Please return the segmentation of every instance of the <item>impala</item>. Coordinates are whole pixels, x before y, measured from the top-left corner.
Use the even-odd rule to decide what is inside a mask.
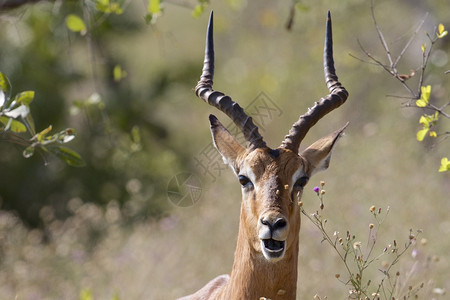
[[[195,89],[196,96],[225,113],[243,133],[248,145],[244,148],[218,120],[215,116],[210,115],[209,120],[214,144],[226,164],[230,166],[236,175],[242,188],[242,197],[239,228],[233,266],[230,274],[217,277],[195,293],[182,299],[292,299],[296,298],[298,254],[299,249],[300,211],[298,203],[305,185],[313,174],[328,167],[332,150],[347,125],[331,134],[318,140],[299,154],[298,150],[301,142],[311,127],[321,118],[344,103],[348,97],[348,93],[338,80],[334,67],[332,44],[332,37],[330,13],[328,13],[324,51],[324,72],[329,94],[319,101],[296,121],[279,147],[274,150],[268,147],[259,133],[258,128],[240,106],[228,96],[212,89],[214,68],[213,21],[213,13],[211,12],[207,33],[204,64],[201,77]]]

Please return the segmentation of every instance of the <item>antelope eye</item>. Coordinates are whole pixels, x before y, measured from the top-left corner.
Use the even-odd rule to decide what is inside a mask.
[[[300,177],[295,183],[294,186],[295,188],[299,188],[299,189],[304,187],[307,183],[309,179],[310,178],[306,176],[302,176],[304,177]]]
[[[244,187],[252,185],[252,184],[249,178],[243,175],[239,175],[239,180],[240,184]]]

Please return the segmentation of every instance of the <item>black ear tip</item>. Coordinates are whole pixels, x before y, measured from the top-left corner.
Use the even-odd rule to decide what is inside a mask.
[[[218,125],[219,123],[218,119],[217,118],[217,117],[212,114],[210,114],[209,117],[210,124],[213,126],[214,125]]]
[[[331,14],[329,9],[328,12],[327,16],[330,20],[331,17]]]

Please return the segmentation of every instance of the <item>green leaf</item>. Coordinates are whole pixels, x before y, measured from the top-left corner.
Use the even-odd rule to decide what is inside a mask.
[[[155,23],[159,15],[161,15],[162,11],[160,0],[149,0],[149,3],[147,9],[147,13],[145,17],[146,24],[151,24]]]
[[[430,118],[426,115],[422,115],[419,120],[419,123],[423,125],[425,129],[426,128],[429,128],[430,124],[429,125],[430,121]]]
[[[423,141],[424,138],[429,130],[429,128],[425,128],[420,130],[419,130],[416,135],[417,140],[419,141]]]
[[[427,86],[422,86],[421,89],[421,99],[424,100],[428,105],[429,101],[429,100],[431,92],[431,86],[429,85]]]
[[[104,13],[109,14],[113,13],[119,15],[123,13],[123,9],[118,1],[102,0],[97,0],[96,9]]]
[[[5,117],[0,117],[0,123],[1,123],[5,126],[4,130],[10,130],[13,132],[19,133],[22,132],[26,132],[27,130],[27,128],[22,123],[11,118]]]
[[[84,35],[86,32],[86,26],[83,20],[78,16],[74,14],[71,14],[66,17],[66,25],[71,31],[76,32],[80,32],[80,34]]]
[[[108,0],[98,0],[96,5],[96,9],[104,13],[109,13],[109,9],[110,1]]]
[[[443,157],[441,160],[441,165],[438,171],[441,172],[443,172],[450,171],[450,162],[447,157]]]
[[[26,158],[29,158],[30,157],[34,154],[35,150],[36,149],[32,146],[27,147],[23,152],[23,156]]]
[[[11,131],[15,132],[16,133],[26,132],[27,130],[25,125],[19,121],[15,120],[12,120],[11,123]]]
[[[33,101],[35,94],[35,92],[33,91],[25,91],[16,95],[14,100],[19,103],[21,104],[28,105]]]
[[[152,15],[157,14],[161,12],[160,0],[149,0],[148,11],[148,13]]]
[[[7,99],[9,99],[11,96],[11,85],[7,76],[0,72],[0,88],[4,93],[5,94]]]
[[[123,70],[121,66],[120,65],[116,65],[113,70],[113,77],[115,82],[119,82],[120,81],[127,76],[127,72]]]
[[[65,162],[69,165],[72,166],[77,167],[81,167],[85,166],[85,162],[84,161],[79,154],[68,148],[60,146],[61,147],[50,147],[49,149],[51,153],[52,153]]]
[[[443,24],[439,24],[438,27],[437,37],[440,38],[441,38],[445,37],[448,33],[448,31],[445,31],[445,28]]]
[[[35,137],[38,142],[43,142],[46,136],[52,129],[52,125],[49,125],[48,127],[37,134],[36,137]]]
[[[9,120],[11,119],[3,116],[0,116],[0,123],[1,123],[5,126],[5,130],[4,128],[5,132],[7,130],[6,127],[9,126]]]
[[[150,14],[146,14],[144,20],[145,18],[145,21],[147,25],[152,23],[153,16]]]
[[[428,103],[421,99],[420,99],[416,101],[416,106],[419,107],[426,107]]]
[[[194,8],[194,10],[192,12],[192,16],[195,18],[199,18],[203,13],[205,9],[205,5],[203,4],[197,4]]]
[[[25,125],[18,121],[11,118],[5,117],[6,116],[1,116],[0,119],[0,124],[1,122],[4,126],[4,129],[5,131],[10,130],[13,132],[17,133],[26,132],[27,130],[25,126]]]

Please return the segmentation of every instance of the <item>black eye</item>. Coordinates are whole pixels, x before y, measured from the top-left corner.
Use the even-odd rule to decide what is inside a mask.
[[[252,184],[249,178],[243,175],[239,175],[239,180],[240,184],[244,187],[252,185]]]
[[[309,177],[305,176],[304,176],[300,178],[295,182],[294,187],[299,189],[304,187],[307,183],[309,179]]]

